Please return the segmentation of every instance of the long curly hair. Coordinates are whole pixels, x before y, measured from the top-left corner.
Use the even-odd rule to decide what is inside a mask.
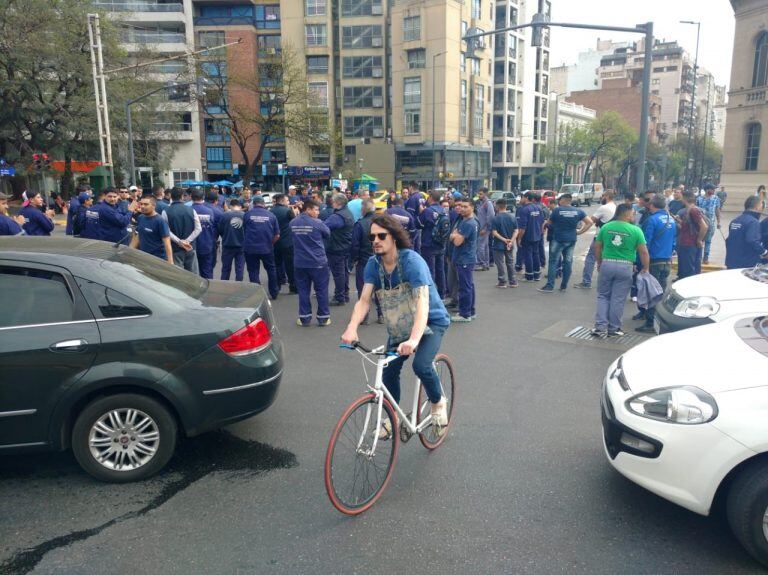
[[[387,230],[394,239],[397,249],[402,249],[411,248],[411,242],[409,234],[395,218],[389,215],[383,214],[374,217],[371,222],[371,225],[376,225]]]

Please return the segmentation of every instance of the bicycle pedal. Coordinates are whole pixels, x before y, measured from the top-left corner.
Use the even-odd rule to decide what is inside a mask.
[[[404,443],[408,442],[412,435],[408,428],[401,424],[399,427],[401,441]],[[410,421],[411,415],[409,412],[406,417],[407,420]]]

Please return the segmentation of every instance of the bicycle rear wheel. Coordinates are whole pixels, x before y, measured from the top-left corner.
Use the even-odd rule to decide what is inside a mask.
[[[325,483],[327,492],[333,506],[341,512],[350,515],[357,515],[367,510],[378,500],[390,480],[395,463],[399,444],[398,424],[395,412],[389,401],[383,398],[382,427],[387,421],[392,431],[389,438],[376,440],[375,453],[371,453],[374,439],[378,433],[377,424],[378,403],[375,394],[371,393],[363,396],[353,402],[340,418],[332,434],[328,447],[325,464]]]
[[[449,357],[444,354],[438,354],[435,358],[434,364],[440,381],[442,394],[448,402],[448,424],[442,428],[431,424],[419,434],[420,439],[425,448],[433,450],[440,446],[445,439],[452,422],[455,400],[456,385],[453,367]],[[431,404],[422,385],[419,387],[419,410],[417,416],[417,424],[430,416]]]

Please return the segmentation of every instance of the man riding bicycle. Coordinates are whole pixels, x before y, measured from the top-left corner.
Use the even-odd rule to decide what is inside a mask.
[[[431,403],[431,416],[437,426],[446,426],[448,422],[448,408],[446,399],[442,396],[440,381],[433,364],[444,334],[450,324],[450,317],[437,292],[426,262],[419,254],[412,250],[409,235],[397,220],[387,215],[380,215],[373,218],[369,235],[375,255],[368,260],[364,272],[364,286],[349,323],[341,338],[344,344],[353,344],[358,341],[358,326],[367,318],[374,289],[381,305],[389,337],[387,347],[398,352],[399,357],[388,364],[382,373],[382,381],[397,403],[400,401],[400,371],[408,356],[414,355],[413,370],[421,382]]]

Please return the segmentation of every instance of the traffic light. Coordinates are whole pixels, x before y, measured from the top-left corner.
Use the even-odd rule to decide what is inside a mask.
[[[47,153],[43,153],[42,155],[43,165],[43,169],[47,171],[50,171],[51,167],[51,163],[49,155]]]
[[[33,164],[34,170],[38,172],[42,170],[42,155],[37,153],[34,153],[32,159],[33,157]]]

